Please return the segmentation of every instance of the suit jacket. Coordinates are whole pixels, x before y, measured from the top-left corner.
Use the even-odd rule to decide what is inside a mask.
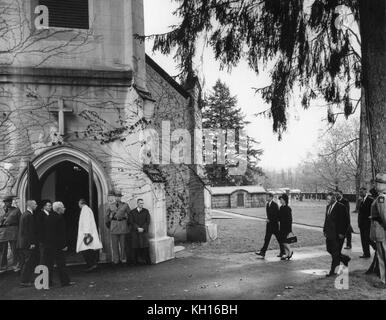
[[[144,208],[139,213],[137,208],[131,211],[129,215],[130,221],[131,229],[132,248],[148,248],[149,246],[148,234],[150,222],[150,214],[148,210]],[[139,228],[143,228],[145,232],[140,233],[136,230]]]
[[[51,212],[50,215],[45,217],[44,222],[44,234],[43,245],[45,248],[49,248],[56,249],[60,250],[65,248],[67,244],[66,237],[66,229],[64,216],[55,212]]]
[[[290,232],[292,232],[292,209],[287,205],[285,205],[280,207],[279,214],[279,222],[280,224],[279,229],[280,239],[285,240]]]
[[[345,198],[343,198],[339,201],[337,202],[341,203],[346,209],[346,215],[345,215],[348,222],[349,226],[351,226],[350,207],[349,201]]]
[[[20,221],[17,246],[20,249],[29,249],[31,245],[36,245],[37,243],[37,236],[35,224],[35,219],[33,215],[30,211],[27,210],[26,212],[22,214]]]
[[[46,225],[45,227],[46,222],[47,214],[42,210],[40,211],[35,212],[34,216],[36,231],[37,242],[42,243],[45,241],[45,233]]]
[[[345,206],[339,202],[336,202],[329,215],[329,212],[330,205],[327,206],[326,210],[326,214],[324,226],[323,231],[326,236],[326,238],[332,240],[332,239],[337,240],[339,235],[346,235],[347,231],[349,227],[349,223],[347,219],[347,211]]]
[[[278,204],[274,201],[272,201],[270,207],[268,202],[267,204],[266,207],[267,218],[269,221],[267,225],[271,230],[275,232],[279,230],[279,208]]]
[[[117,207],[116,203],[109,204],[106,212],[106,216],[105,220],[111,222],[110,229],[110,234],[126,234],[130,232],[129,225],[129,218],[130,208],[128,204],[123,202],[120,202]]]
[[[371,221],[370,219],[371,215],[371,206],[374,200],[371,196],[367,196],[365,201],[362,200],[359,206],[358,219],[358,227],[361,228],[366,228],[370,227]]]

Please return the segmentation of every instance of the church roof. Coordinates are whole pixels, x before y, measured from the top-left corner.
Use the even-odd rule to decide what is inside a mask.
[[[149,65],[162,77],[178,92],[186,99],[190,98],[190,93],[181,85],[175,80],[160,66],[153,60],[150,56],[146,55],[146,63]]]
[[[262,186],[258,185],[253,185],[255,186],[236,186],[216,187],[211,187],[209,188],[211,192],[212,195],[226,195],[231,194],[237,191],[245,191],[249,193],[256,193],[265,194],[266,190]]]

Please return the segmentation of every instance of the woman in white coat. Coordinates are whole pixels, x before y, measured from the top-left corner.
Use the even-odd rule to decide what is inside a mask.
[[[98,250],[102,249],[102,244],[100,240],[93,213],[90,207],[89,207],[84,199],[79,200],[79,206],[81,210],[79,221],[78,233],[77,244],[77,253],[82,252],[82,253],[87,265],[87,269],[86,272],[90,272],[94,271],[97,267],[98,255],[99,251]]]

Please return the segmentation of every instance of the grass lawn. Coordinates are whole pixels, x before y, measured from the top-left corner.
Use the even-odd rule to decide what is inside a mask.
[[[265,229],[266,227],[265,222],[259,221],[234,218],[235,219],[214,219],[214,221],[218,227],[218,239],[208,243],[199,243],[181,244],[189,250],[199,253],[201,252],[222,254],[229,253],[239,253],[254,252],[260,249],[264,243]],[[302,229],[294,227],[293,230],[298,239],[299,243],[293,244],[293,248],[302,247],[320,245],[324,244],[324,238],[322,232]],[[278,249],[278,245],[274,236],[273,236],[270,243],[270,249]]]
[[[290,205],[292,209],[292,213],[294,222],[295,223],[303,224],[313,226],[322,227],[324,223],[326,206],[326,201],[305,201],[303,202],[294,202]],[[240,209],[234,208],[236,209],[221,209],[221,210],[234,213],[261,218],[266,218],[266,212],[265,208],[250,208]],[[357,225],[357,213],[351,213],[351,223],[353,228],[355,232],[359,232]],[[350,203],[350,210],[353,211],[355,207],[355,203]]]
[[[339,290],[335,288],[335,278],[327,278],[317,279],[298,287],[296,287],[292,290],[284,292],[283,296],[276,298],[279,300],[384,300],[386,297],[386,290],[376,288],[372,285],[380,282],[379,277],[364,275],[364,271],[356,271],[349,274],[348,290]]]

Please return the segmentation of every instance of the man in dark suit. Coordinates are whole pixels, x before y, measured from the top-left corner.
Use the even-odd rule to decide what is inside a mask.
[[[46,265],[49,271],[49,278],[50,286],[53,286],[53,276],[54,264],[56,264],[59,274],[60,281],[62,286],[69,286],[74,284],[70,280],[66,270],[65,253],[68,249],[66,243],[66,234],[64,214],[65,210],[63,203],[59,202],[55,202],[53,205],[53,210],[44,220],[44,228],[43,251],[43,264]]]
[[[338,265],[342,262],[347,267],[351,258],[341,253],[342,247],[348,227],[348,223],[346,215],[346,208],[342,204],[338,202],[334,193],[329,193],[327,197],[328,204],[326,210],[326,216],[323,231],[326,238],[326,245],[328,253],[332,256],[332,260],[330,272],[327,276],[332,276],[336,275],[335,270]]]
[[[138,264],[141,257],[147,265],[150,265],[151,263],[149,248],[149,235],[150,215],[149,211],[143,207],[145,202],[141,199],[137,199],[137,208],[133,210],[129,213],[129,223],[132,231],[128,234],[131,236],[131,243],[134,254],[135,264]]]
[[[33,214],[37,207],[36,201],[30,199],[27,203],[27,210],[22,215],[20,221],[17,246],[19,252],[21,272],[21,287],[30,287],[33,285],[32,280],[34,272],[34,269],[38,263],[39,255],[37,244],[37,238],[36,227],[34,218]]]
[[[275,235],[280,247],[280,252],[278,257],[284,256],[284,250],[283,246],[279,240],[279,209],[278,205],[274,200],[274,195],[270,192],[267,196],[267,202],[266,209],[267,217],[266,232],[265,237],[264,244],[261,250],[255,253],[264,258],[270,242],[272,235]]]
[[[348,222],[348,224],[349,226],[345,235],[347,240],[345,249],[349,250],[350,249],[352,248],[352,235],[353,229],[351,225],[350,209],[350,205],[348,200],[345,197],[344,199],[343,193],[340,189],[337,193],[337,200],[342,204],[343,204],[346,209],[346,219]],[[342,247],[343,249],[344,242],[343,240]]]
[[[358,226],[360,230],[361,242],[363,251],[363,255],[359,258],[371,258],[370,249],[370,245],[376,251],[376,246],[374,242],[370,239],[371,213],[371,206],[374,200],[371,195],[367,193],[367,189],[363,186],[360,190],[361,201],[359,205],[358,218]]]
[[[39,254],[39,260],[42,265],[43,262],[44,251],[44,247],[43,243],[45,239],[45,229],[46,219],[52,212],[52,202],[49,200],[43,200],[41,203],[42,209],[35,212],[34,216],[35,220],[36,229],[38,246]]]

